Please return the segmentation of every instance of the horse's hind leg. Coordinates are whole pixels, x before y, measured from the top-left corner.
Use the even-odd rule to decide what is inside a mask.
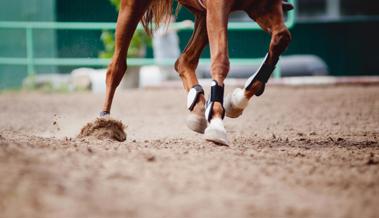
[[[206,18],[204,14],[195,13],[195,28],[192,36],[187,46],[181,55],[176,62],[175,67],[181,78],[183,82],[184,87],[188,93],[187,102],[187,107],[191,112],[187,119],[187,126],[192,130],[199,133],[204,133],[204,131],[207,126],[207,124],[204,113],[205,111],[205,103],[204,92],[202,88],[199,84],[195,71],[198,65],[199,59],[202,51],[208,42],[207,34],[206,29]]]
[[[275,4],[272,4],[266,11],[260,12],[256,9],[247,12],[265,31],[271,34],[271,40],[268,53],[265,58],[260,68],[246,81],[244,89],[235,89],[231,96],[227,96],[225,101],[226,115],[229,117],[234,118],[239,117],[247,106],[249,101],[254,95],[259,96],[263,94],[265,86],[275,67],[279,59],[279,57],[285,50],[288,46],[291,40],[291,35],[284,23],[283,9],[281,0],[275,0]]]
[[[102,116],[109,115],[115,91],[125,73],[127,66],[126,61],[128,48],[130,44],[130,42],[138,24],[149,5],[152,0],[122,0],[117,22],[115,37],[116,42],[115,45],[115,51],[113,56],[112,61],[109,66],[106,75],[106,95],[103,110],[99,115]]]

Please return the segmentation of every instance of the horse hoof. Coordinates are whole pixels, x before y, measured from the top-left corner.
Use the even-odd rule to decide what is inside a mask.
[[[232,96],[228,95],[225,100],[224,106],[225,108],[225,113],[227,117],[232,118],[237,118],[242,114],[243,110],[244,109],[237,108],[234,106],[232,104],[231,100]]]
[[[232,118],[236,118],[240,116],[245,108],[247,107],[249,99],[245,97],[244,92],[244,90],[238,88],[234,90],[232,94],[227,96],[224,104],[226,116]]]
[[[198,133],[203,134],[205,130],[207,127],[207,122],[205,118],[205,116],[202,116],[192,113],[188,115],[186,122],[188,128]]]
[[[228,146],[229,144],[227,137],[227,134],[222,121],[220,118],[215,118],[213,119],[212,119],[209,125],[205,130],[204,137],[207,141],[209,141],[213,142],[217,144]]]
[[[99,118],[109,118],[110,117],[110,113],[109,112],[101,111],[99,114]]]

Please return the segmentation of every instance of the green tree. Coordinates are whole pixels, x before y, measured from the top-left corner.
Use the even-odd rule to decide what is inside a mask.
[[[146,47],[151,45],[151,38],[142,30],[136,30],[132,39],[130,45],[128,52],[128,57],[140,57],[144,55]],[[115,46],[114,31],[104,30],[101,35],[101,40],[104,46],[104,50],[100,52],[99,57],[102,58],[111,58],[114,52]],[[115,8],[118,12],[119,11],[120,5],[120,1],[122,0],[108,0]]]

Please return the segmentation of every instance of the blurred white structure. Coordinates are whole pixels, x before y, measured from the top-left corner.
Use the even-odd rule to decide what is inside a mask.
[[[139,86],[140,88],[157,86],[161,85],[162,82],[166,80],[166,74],[161,71],[161,67],[155,66],[143,66],[145,67],[141,67],[140,72],[139,82]]]
[[[95,93],[105,93],[106,86],[105,81],[106,73],[106,69],[101,69],[83,68],[79,68],[74,70],[71,72],[71,85],[73,90],[90,90]]]
[[[176,28],[170,24],[175,22],[175,18],[176,17],[172,16],[168,25],[163,23],[153,34],[153,48],[154,58],[159,67],[159,69],[165,80],[178,79],[178,77],[173,65],[169,66],[163,66],[164,61],[168,59],[177,59],[181,53],[179,45],[179,39]],[[182,21],[182,25],[190,27],[193,26],[193,22],[188,20]]]

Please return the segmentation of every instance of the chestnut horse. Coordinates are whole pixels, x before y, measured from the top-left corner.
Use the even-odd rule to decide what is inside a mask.
[[[224,115],[234,118],[240,116],[253,95],[259,96],[263,93],[266,83],[274,69],[282,52],[286,49],[291,40],[291,35],[284,23],[283,11],[291,10],[294,6],[281,0],[179,0],[179,4],[189,9],[195,15],[195,26],[193,34],[187,46],[176,62],[175,67],[181,78],[185,89],[188,93],[187,104],[190,113],[187,119],[187,126],[194,131],[205,135],[205,139],[217,143],[227,145],[228,143],[226,131],[223,124]],[[229,71],[228,38],[227,29],[229,13],[238,10],[245,11],[263,30],[271,34],[271,41],[267,55],[258,71],[249,78],[244,88],[236,90],[224,100],[224,81]],[[173,0],[122,0],[118,17],[115,36],[116,40],[115,51],[106,75],[106,96],[103,110],[99,115],[104,116],[109,115],[114,94],[127,68],[126,58],[131,39],[140,20],[146,31],[151,34],[153,23],[157,26],[163,22],[168,20],[172,13]],[[199,84],[195,71],[198,65],[200,56],[204,47],[209,43],[210,47],[212,84],[210,96],[206,102],[203,89]]]

